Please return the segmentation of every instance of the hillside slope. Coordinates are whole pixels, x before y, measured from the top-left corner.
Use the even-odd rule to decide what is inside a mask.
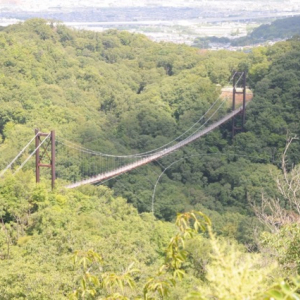
[[[2,137],[0,164],[2,169],[32,137],[36,127],[46,132],[54,128],[58,137],[97,151],[113,154],[131,154],[156,148],[174,139],[198,120],[218,97],[220,93],[220,85],[228,84],[233,69],[248,70],[250,83],[256,94],[247,111],[246,133],[239,133],[233,141],[229,123],[202,139],[164,159],[158,163],[132,172],[107,183],[118,195],[122,195],[141,212],[151,211],[154,185],[160,173],[173,162],[173,166],[167,169],[158,186],[155,197],[155,215],[170,221],[177,212],[193,208],[206,208],[230,216],[226,223],[233,219],[240,220],[233,226],[238,227],[251,221],[249,203],[249,198],[260,200],[262,188],[269,193],[274,193],[274,183],[269,174],[271,168],[274,175],[284,147],[287,132],[298,133],[296,121],[298,109],[297,79],[299,75],[296,69],[299,59],[297,52],[299,41],[295,40],[270,47],[254,49],[250,54],[226,52],[205,52],[182,45],[150,42],[145,36],[110,30],[103,33],[71,30],[60,24],[38,19],[33,19],[6,28],[0,32],[0,64],[1,68],[0,87],[0,133]],[[85,170],[96,165],[96,158],[81,160],[66,153],[58,167],[58,175],[67,181],[85,175]],[[293,146],[291,157],[293,163],[299,163],[299,149]],[[24,168],[33,169],[33,161]],[[247,239],[247,235],[240,235],[240,239]],[[272,109],[276,99],[276,109]],[[224,234],[233,234],[230,230]],[[280,80],[282,74],[287,74]]]

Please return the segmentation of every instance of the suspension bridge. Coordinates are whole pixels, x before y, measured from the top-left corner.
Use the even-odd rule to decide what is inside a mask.
[[[235,126],[235,119],[237,115],[242,115],[242,127],[245,121],[246,95],[245,72],[236,72],[234,76],[244,76],[244,83],[242,91],[238,93],[243,95],[243,103],[241,107],[235,108],[236,83],[234,78],[232,111],[215,121],[217,114],[227,101],[227,99],[217,99],[200,119],[184,132],[171,141],[155,149],[141,153],[126,155],[118,155],[108,154],[92,150],[59,137],[55,137],[54,130],[50,133],[43,133],[37,130],[35,136],[30,141],[7,166],[0,174],[0,177],[18,161],[24,154],[29,145],[35,140],[35,147],[22,164],[15,168],[14,174],[24,167],[31,157],[35,156],[36,177],[36,181],[40,182],[40,169],[44,167],[51,169],[52,186],[53,188],[56,177],[64,178],[71,183],[64,186],[69,189],[75,188],[87,184],[97,184],[157,160],[172,153],[196,140],[212,131],[221,125],[232,119],[232,128],[233,136],[237,129]],[[75,159],[76,163],[71,162],[75,152],[80,154],[79,158]],[[67,153],[63,153],[62,149],[68,149]],[[51,150],[49,154],[49,147]]]
[[[228,114],[220,120],[212,124],[206,128],[197,133],[196,133],[180,142],[175,145],[169,147],[149,155],[145,156],[130,164],[120,167],[109,172],[106,172],[98,175],[66,186],[68,188],[74,188],[82,185],[89,184],[94,184],[105,180],[119,175],[132,170],[146,164],[158,159],[171,153],[192,142],[210,132],[241,112],[243,108],[241,107]]]

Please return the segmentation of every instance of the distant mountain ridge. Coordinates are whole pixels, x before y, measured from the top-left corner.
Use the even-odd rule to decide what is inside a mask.
[[[222,37],[220,38],[213,36],[214,37],[196,38],[193,46],[200,48],[211,48],[213,44],[227,44],[231,46],[242,46],[253,45],[269,41],[273,41],[286,39],[291,38],[296,35],[300,35],[300,15],[295,16],[276,20],[270,24],[264,24],[255,29],[249,34],[247,36],[233,39]]]

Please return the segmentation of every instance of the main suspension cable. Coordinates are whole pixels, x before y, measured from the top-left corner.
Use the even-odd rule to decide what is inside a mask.
[[[11,162],[11,163],[8,164],[4,170],[2,170],[1,174],[0,172],[0,177],[2,177],[2,176],[12,165],[23,153],[32,142],[38,135],[40,133],[37,133],[30,141],[18,154]]]
[[[136,158],[149,156],[154,153],[159,151],[160,150],[165,148],[183,136],[196,126],[199,122],[205,118],[205,117],[214,106],[219,101],[220,97],[217,98],[217,99],[210,107],[201,117],[200,119],[184,132],[171,141],[155,149],[146,152],[128,155],[115,155],[107,154],[89,149],[81,146],[79,146],[69,141],[62,141],[58,139],[57,140],[62,144],[70,148],[86,153],[99,156],[111,157],[120,158],[129,158],[136,157]],[[194,134],[202,128],[215,114],[220,108],[225,103],[226,99],[223,99],[220,105],[210,118],[201,126],[195,131],[190,135],[184,139],[184,140]]]

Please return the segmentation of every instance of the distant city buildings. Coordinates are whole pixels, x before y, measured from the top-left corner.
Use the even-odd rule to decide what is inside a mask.
[[[104,0],[100,1],[92,0],[81,1],[77,0],[53,0],[49,1],[23,0],[1,0],[0,5],[1,16],[0,25],[5,26],[34,17],[38,17],[63,21],[66,25],[74,28],[101,31],[112,28],[141,33],[156,41],[165,41],[179,43],[192,44],[195,38],[208,36],[229,37],[246,35],[248,31],[258,25],[280,17],[300,14],[300,0],[284,0],[280,1],[270,0],[259,1],[253,0],[191,0],[187,1],[181,0],[142,0],[137,1],[127,0],[120,1],[112,0]]]

